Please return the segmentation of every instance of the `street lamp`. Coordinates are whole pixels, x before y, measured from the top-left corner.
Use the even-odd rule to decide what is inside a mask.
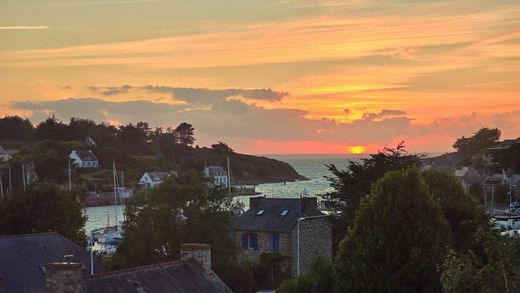
[[[315,216],[301,217],[297,220],[297,275],[299,278],[300,274],[300,221],[303,221],[307,219],[311,219],[329,217],[326,215],[319,215]]]

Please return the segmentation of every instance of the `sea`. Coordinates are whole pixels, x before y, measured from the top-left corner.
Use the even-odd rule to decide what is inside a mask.
[[[256,187],[256,191],[267,197],[282,197],[286,198],[291,197],[298,197],[303,194],[311,196],[321,196],[331,191],[330,182],[325,178],[332,175],[326,165],[333,164],[340,169],[347,169],[349,160],[359,161],[363,156],[341,155],[266,155],[264,156],[286,162],[292,166],[297,172],[307,178],[308,180],[297,181],[293,182],[281,182],[261,184]],[[90,207],[83,209],[87,219],[85,230],[89,236],[91,230],[104,227],[108,225],[114,225],[116,222],[116,212],[117,214],[117,222],[124,221],[124,206],[101,206],[99,207]],[[245,207],[249,207],[249,197],[244,196],[234,198],[236,201],[242,203]]]

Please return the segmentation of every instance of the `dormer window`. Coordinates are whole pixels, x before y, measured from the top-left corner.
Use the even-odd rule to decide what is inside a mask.
[[[286,216],[288,214],[289,210],[283,210],[280,214],[280,216]]]
[[[265,212],[263,211],[265,210],[261,209],[257,211],[256,215],[260,216]]]

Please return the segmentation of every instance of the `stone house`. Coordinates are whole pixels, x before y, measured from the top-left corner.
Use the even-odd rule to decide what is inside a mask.
[[[319,211],[317,207],[317,198],[313,197],[289,198],[277,198],[251,197],[249,209],[238,218],[234,228],[237,243],[241,248],[241,256],[244,261],[258,263],[262,254],[267,253],[279,253],[288,258],[278,264],[273,265],[273,274],[279,273],[293,276],[304,275],[308,273],[312,263],[319,258],[332,261],[332,238],[331,225],[327,216]]]
[[[171,172],[145,172],[141,177],[139,181],[139,185],[140,184],[147,187],[152,188],[161,183],[167,178],[171,176]]]

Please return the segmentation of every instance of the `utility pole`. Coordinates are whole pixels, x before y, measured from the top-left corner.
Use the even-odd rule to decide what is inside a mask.
[[[8,169],[8,179],[9,189],[9,193],[12,193],[11,175],[11,169],[9,164]]]
[[[3,179],[0,175],[0,193],[2,198],[4,197],[3,186]]]
[[[69,191],[73,190],[72,189],[71,176],[71,171],[70,158],[68,161],[68,175]]]
[[[24,193],[26,190],[26,185],[25,170],[24,163],[22,160],[22,180]]]

